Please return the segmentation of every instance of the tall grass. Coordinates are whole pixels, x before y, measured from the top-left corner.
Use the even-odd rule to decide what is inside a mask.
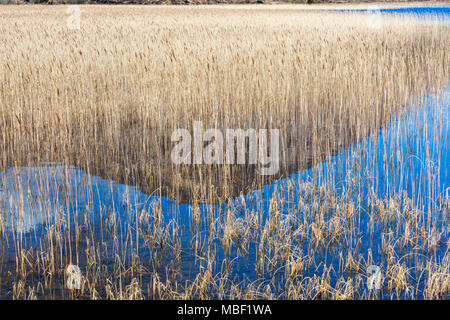
[[[85,6],[81,8],[81,30],[68,30],[64,7],[1,7],[0,41],[0,168],[35,167],[54,161],[67,168],[73,165],[89,174],[136,186],[145,193],[164,196],[194,204],[222,202],[259,188],[270,180],[310,167],[383,127],[393,118],[405,112],[411,98],[432,91],[439,92],[449,81],[448,29],[441,26],[420,26],[407,19],[386,18],[381,30],[369,28],[365,15],[283,9],[279,10],[224,10],[216,8],[128,7]],[[267,220],[258,212],[231,208],[227,211],[201,216],[194,210],[189,218],[192,229],[192,260],[200,269],[189,282],[178,284],[182,252],[182,229],[176,216],[167,224],[159,207],[141,213],[127,226],[120,225],[116,211],[101,212],[93,217],[88,206],[76,209],[80,216],[72,217],[63,210],[39,204],[48,226],[44,237],[13,228],[12,239],[15,272],[8,281],[14,281],[13,298],[33,298],[37,296],[101,298],[275,298],[370,298],[373,293],[363,289],[363,269],[371,263],[362,258],[354,232],[361,216],[359,204],[344,196],[339,198],[330,189],[304,184],[295,197],[299,215],[284,215],[291,205],[276,198],[271,200]],[[202,121],[205,128],[280,129],[281,170],[277,176],[262,178],[258,166],[175,166],[170,159],[172,130],[179,128],[192,129],[193,121]],[[386,258],[387,286],[393,297],[413,297],[416,293],[408,281],[408,268],[392,248],[398,245],[397,239],[386,236],[383,241]],[[403,208],[401,212],[408,217],[408,228],[401,223],[394,234],[398,237],[406,229],[404,244],[431,250],[439,243],[430,223],[423,226],[421,208]],[[95,196],[88,180],[81,186],[72,186],[70,168],[47,180],[37,170],[38,189],[36,197],[70,198],[72,189],[78,187]],[[250,286],[233,282],[233,255],[255,255],[255,270],[261,278],[271,279],[282,270],[286,280],[280,284],[254,281]],[[448,289],[448,262],[446,258],[446,264],[421,266],[433,275],[427,279],[425,296],[442,297]],[[371,203],[381,224],[387,227],[399,219],[395,212],[400,202],[373,198]],[[82,264],[84,276],[81,290],[68,293],[62,289],[65,265]],[[339,261],[339,272],[317,260],[320,252],[343,242],[346,248],[335,248]],[[341,277],[334,283],[332,274],[355,273],[354,279]],[[298,278],[304,271],[313,268],[317,271],[313,277]],[[0,235],[7,224],[8,213],[3,213]],[[307,252],[302,251],[297,242],[309,244]],[[24,210],[18,199],[16,213]],[[217,262],[222,251],[226,259]],[[39,244],[29,250],[29,243]]]
[[[382,126],[391,116],[400,112],[408,98],[440,85],[448,77],[448,52],[443,44],[449,41],[445,27],[420,27],[388,21],[384,29],[379,32],[367,27],[365,16],[301,11],[229,11],[223,10],[132,7],[82,7],[81,30],[68,30],[64,8],[37,7],[16,9],[2,8],[0,57],[1,61],[1,167],[30,166],[49,161],[75,165],[91,173],[138,186],[149,194],[161,189],[161,194],[186,201],[199,194],[203,202],[251,191],[260,178],[256,168],[248,166],[240,168],[195,166],[175,167],[170,160],[172,130],[179,128],[191,129],[194,120],[202,121],[205,128],[281,128],[280,146],[283,174],[307,167]]]

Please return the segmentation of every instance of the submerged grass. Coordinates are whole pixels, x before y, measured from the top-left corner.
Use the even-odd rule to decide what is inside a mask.
[[[68,30],[64,7],[2,7],[0,26],[0,168],[14,183],[3,183],[2,187],[28,191],[26,197],[6,198],[13,190],[2,190],[0,295],[5,298],[184,299],[234,298],[239,299],[283,298],[292,299],[448,298],[449,285],[448,230],[448,194],[443,203],[435,204],[433,215],[400,190],[382,199],[372,194],[363,206],[359,185],[365,177],[360,176],[340,195],[333,185],[320,186],[307,182],[287,188],[279,198],[248,200],[243,196],[276,178],[308,168],[384,127],[390,120],[407,112],[411,97],[419,97],[431,91],[439,94],[449,81],[448,30],[442,26],[421,26],[408,19],[385,18],[381,29],[370,28],[365,15],[296,10],[194,8],[81,6],[81,30]],[[170,159],[172,130],[179,128],[192,129],[193,121],[202,121],[205,128],[280,129],[281,170],[277,176],[262,178],[259,166],[175,166]],[[99,190],[88,175],[74,181],[72,165],[88,174],[136,186],[145,193],[193,204],[187,219],[157,203],[144,209],[138,205],[141,199],[127,200],[99,210],[96,201],[111,190]],[[371,250],[363,241],[380,243],[381,256],[375,253],[384,275],[381,290],[371,290],[366,287],[367,268],[374,263]],[[67,291],[67,267],[73,264],[81,266],[80,289]],[[50,175],[46,162],[60,164]],[[72,208],[74,198],[89,199]],[[223,203],[205,210],[203,203]],[[368,230],[369,238],[362,238],[360,230]],[[23,170],[35,170],[23,176]]]

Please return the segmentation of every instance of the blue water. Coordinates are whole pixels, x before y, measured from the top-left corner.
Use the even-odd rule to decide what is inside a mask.
[[[382,13],[389,14],[411,14],[421,16],[434,16],[447,19],[450,18],[450,6],[438,6],[434,7],[416,7],[400,8],[388,9],[388,8],[378,10]]]
[[[365,9],[334,10],[332,11],[349,12],[357,12],[368,13],[374,15],[387,15],[401,17],[410,16],[418,18],[422,20],[433,20],[438,21],[447,26],[449,26],[450,20],[450,6],[441,6],[419,7],[390,8],[378,8],[375,6],[371,7],[373,8]]]
[[[366,12],[370,13],[379,12],[386,14],[405,14],[423,16],[435,16],[445,18],[450,18],[450,6],[421,7],[414,7],[392,8],[375,8],[375,5],[373,8],[365,9],[355,9],[337,10],[343,12]]]

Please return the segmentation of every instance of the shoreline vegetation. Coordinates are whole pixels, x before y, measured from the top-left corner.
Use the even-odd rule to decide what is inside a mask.
[[[448,299],[450,290],[449,191],[446,175],[443,184],[439,180],[448,165],[442,154],[448,144],[448,96],[442,102],[439,97],[449,89],[450,65],[448,27],[431,23],[424,26],[411,17],[384,16],[381,25],[375,28],[366,14],[287,9],[279,10],[254,10],[255,6],[244,6],[235,11],[221,7],[143,6],[81,6],[80,30],[68,29],[65,6],[2,6],[0,14],[0,299]],[[356,149],[338,165],[345,170],[345,184],[334,171],[318,171],[313,180],[289,180],[268,195],[258,191],[269,183],[258,174],[258,166],[176,166],[170,160],[172,131],[182,127],[191,132],[194,121],[202,121],[204,128],[280,129],[280,176],[286,176],[320,163],[337,152],[381,131],[401,116],[430,107],[428,96],[436,97],[427,121],[398,122],[393,135],[381,136],[370,149]],[[362,162],[371,163],[377,159],[380,167],[361,171]],[[378,169],[387,174],[377,180]],[[386,188],[386,192],[376,194],[377,187]]]

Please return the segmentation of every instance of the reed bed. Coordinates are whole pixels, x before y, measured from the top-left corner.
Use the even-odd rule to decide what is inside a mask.
[[[358,185],[364,177],[355,175],[355,186],[338,195],[334,185],[321,186],[306,182],[283,191],[283,197],[257,198],[247,205],[244,196],[275,179],[311,167],[383,128],[392,119],[408,112],[411,99],[432,92],[439,94],[449,81],[448,29],[440,25],[420,26],[411,19],[385,18],[381,29],[370,28],[365,15],[289,9],[241,9],[120,6],[81,6],[81,30],[67,29],[65,7],[1,7],[0,36],[0,170],[21,190],[28,190],[27,198],[7,198],[8,206],[3,205],[0,223],[0,296],[18,299],[51,298],[124,299],[149,299],[274,298],[296,299],[447,298],[449,290],[448,225],[448,194],[430,211],[398,190],[381,199],[372,194],[362,207]],[[170,159],[172,131],[180,127],[192,131],[193,121],[202,121],[204,128],[280,129],[280,173],[263,178],[259,165],[174,165]],[[165,206],[141,207],[140,199],[124,200],[109,208],[95,207],[101,194],[106,197],[110,190],[96,189],[96,177],[138,187],[145,194],[190,203],[188,222],[178,211],[165,212]],[[373,263],[371,250],[361,244],[360,230],[368,230],[383,258],[378,261],[383,271],[382,290],[367,290],[365,269]],[[66,290],[67,266],[73,264],[81,266],[80,289]],[[253,269],[246,270],[241,260],[248,260]],[[221,204],[208,210],[203,204]],[[75,198],[84,199],[72,208]],[[28,210],[35,216],[23,215]]]
[[[236,13],[230,10],[129,7],[82,7],[81,31],[67,29],[64,8],[39,7],[14,9],[3,8],[1,63],[1,168],[37,165],[41,162],[58,162],[79,167],[90,173],[139,187],[147,193],[156,192],[186,202],[197,196],[201,202],[213,202],[253,190],[262,181],[257,167],[243,166],[232,169],[228,166],[175,166],[169,157],[174,144],[170,139],[172,131],[180,127],[191,130],[194,121],[202,121],[204,128],[280,129],[280,157],[282,165],[279,176],[310,166],[381,127],[391,116],[399,113],[409,98],[441,85],[448,75],[448,53],[443,44],[449,41],[445,27],[424,27],[392,21],[381,32],[367,27],[365,16],[321,12],[241,10]]]

